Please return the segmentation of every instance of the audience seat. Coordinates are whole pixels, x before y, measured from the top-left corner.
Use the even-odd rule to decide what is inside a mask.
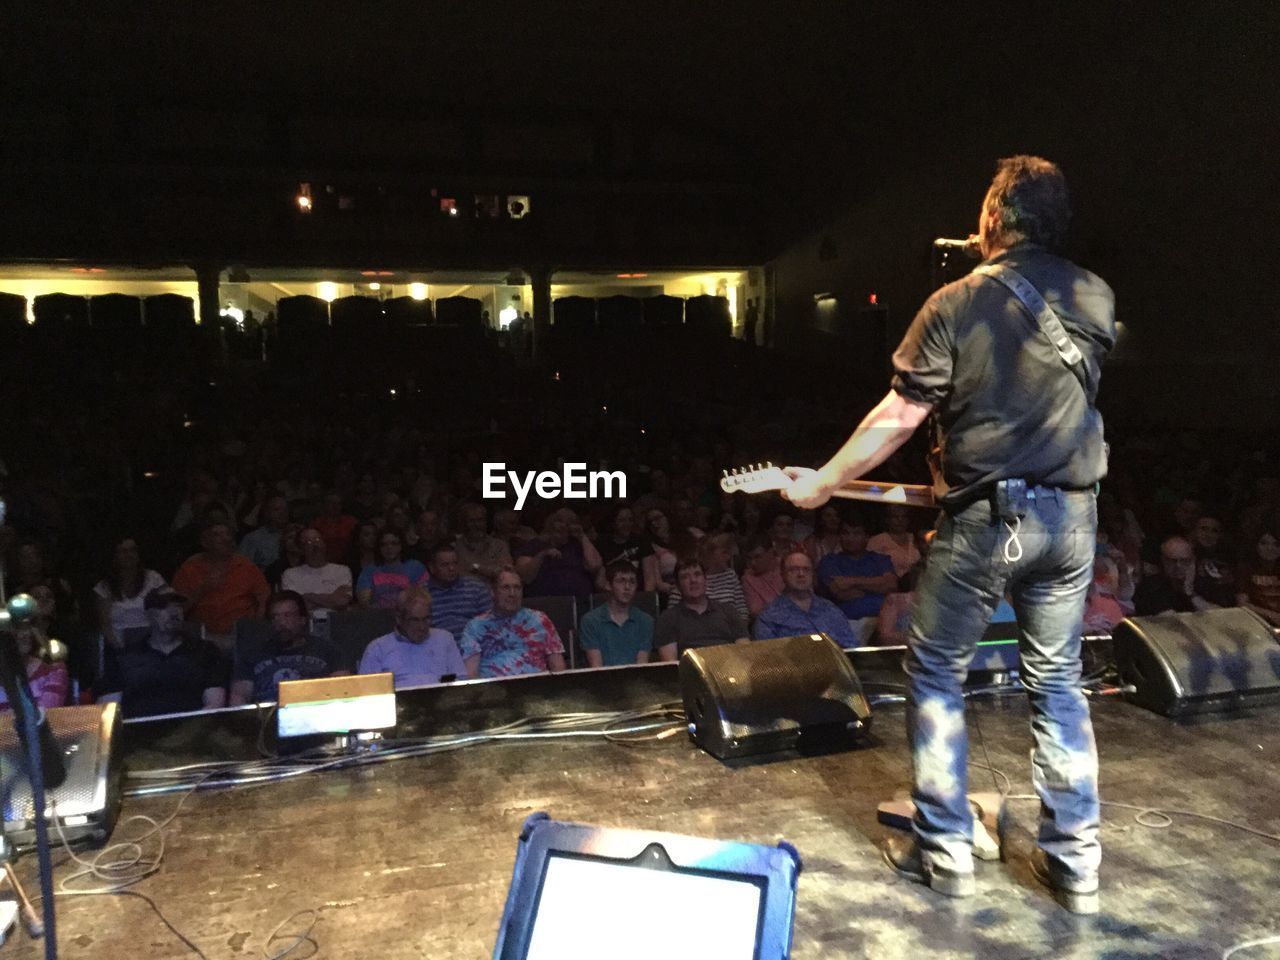
[[[329,613],[330,639],[342,652],[344,665],[355,672],[366,647],[371,641],[390,632],[395,629],[395,610],[381,608],[353,608]]]
[[[545,613],[555,627],[565,648],[569,669],[577,669],[579,659],[576,648],[577,640],[577,599],[570,596],[546,596],[544,597],[526,597],[523,601],[524,606]]]

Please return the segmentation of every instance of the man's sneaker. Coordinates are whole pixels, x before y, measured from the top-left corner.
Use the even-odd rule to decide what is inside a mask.
[[[993,837],[979,816],[975,813],[973,825],[973,836],[971,846],[973,856],[978,859],[986,861],[996,861],[1002,859],[1002,847],[999,835]]]
[[[1037,848],[1031,856],[1030,863],[1032,872],[1036,879],[1050,890],[1058,903],[1073,914],[1090,915],[1098,913],[1100,908],[1097,878],[1079,879],[1066,877],[1061,870],[1056,867],[1043,850]]]
[[[890,837],[881,845],[884,861],[900,875],[915,882],[923,884],[944,895],[957,898],[972,896],[977,891],[973,872],[958,872],[926,865],[915,842],[904,837]]]

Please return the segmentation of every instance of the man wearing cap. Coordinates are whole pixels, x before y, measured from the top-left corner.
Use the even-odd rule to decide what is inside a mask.
[[[185,598],[164,587],[149,592],[144,599],[144,609],[151,630],[144,641],[118,650],[108,649],[104,676],[100,685],[99,702],[119,701],[124,717],[136,717],[220,708],[226,705],[228,665],[213,643],[188,635],[183,629]]]

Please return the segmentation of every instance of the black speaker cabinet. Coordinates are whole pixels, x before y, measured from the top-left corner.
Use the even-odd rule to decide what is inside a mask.
[[[870,709],[858,679],[843,650],[824,633],[744,643],[687,649],[679,662],[679,679],[691,738],[698,745],[721,760],[796,748],[804,738],[856,737],[869,731]]]
[[[50,728],[63,754],[67,780],[60,786],[46,791],[47,809],[56,814],[62,825],[62,833],[69,841],[84,840],[100,844],[111,835],[121,803],[122,769],[118,750],[114,743],[120,723],[118,703],[50,708],[46,713]],[[35,807],[25,770],[22,747],[14,729],[12,714],[8,712],[0,722],[0,767],[6,792],[3,798],[4,831],[15,846],[25,848],[35,843]],[[51,825],[50,833],[56,846],[59,835]]]
[[[1268,622],[1250,611],[1237,607],[1192,613],[1169,613],[1125,619],[1113,632],[1114,653],[1121,678],[1137,688],[1128,698],[1134,703],[1167,716],[1234,709],[1255,704],[1280,701],[1280,646]]]

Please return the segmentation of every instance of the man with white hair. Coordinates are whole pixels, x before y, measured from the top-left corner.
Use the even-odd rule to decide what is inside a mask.
[[[364,652],[357,671],[362,674],[391,672],[397,688],[438,683],[444,678],[461,679],[474,676],[479,664],[479,647],[470,644],[465,658],[449,631],[432,627],[432,596],[424,587],[411,587],[401,592],[396,603],[396,630],[371,641]]]

